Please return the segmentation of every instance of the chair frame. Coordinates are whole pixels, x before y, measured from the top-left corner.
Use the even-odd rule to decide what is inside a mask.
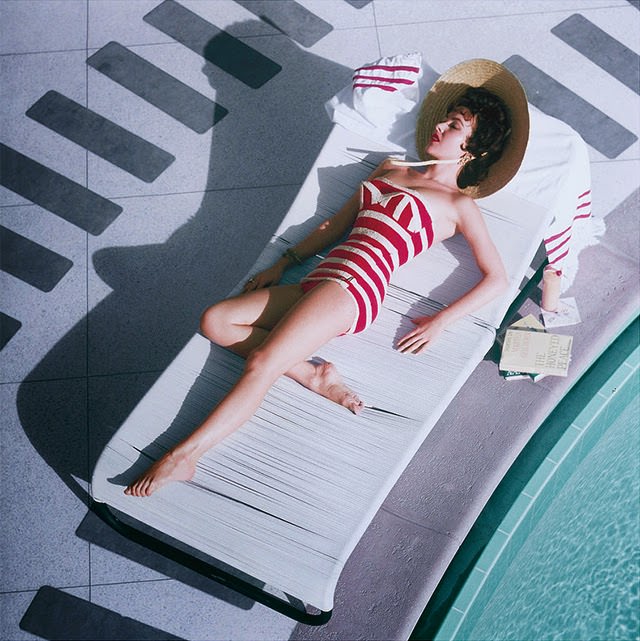
[[[125,538],[146,548],[203,576],[219,583],[300,623],[313,626],[319,626],[328,622],[334,610],[310,612],[299,600],[292,597],[288,600],[281,599],[230,573],[218,567],[213,563],[208,563],[197,557],[157,538],[121,520],[106,504],[91,499],[90,509],[105,523]],[[299,603],[302,607],[297,607],[293,602]]]

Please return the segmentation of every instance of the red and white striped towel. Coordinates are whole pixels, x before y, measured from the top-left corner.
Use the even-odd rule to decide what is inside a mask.
[[[562,265],[564,260],[569,254],[571,247],[571,242],[576,222],[591,217],[591,189],[577,196],[576,212],[570,225],[559,232],[553,233],[544,239],[545,247],[549,263],[562,272]]]
[[[359,114],[376,127],[390,127],[395,121],[399,114],[409,112],[416,104],[420,94],[418,82],[422,74],[421,53],[411,53],[381,59],[375,62],[366,64],[355,70],[352,80],[353,105]]]
[[[577,132],[564,122],[552,117],[529,105],[530,121],[530,134],[528,147],[521,168],[507,187],[520,196],[552,210],[553,220],[545,234],[543,240],[549,264],[562,273],[561,288],[562,293],[571,286],[578,270],[578,257],[582,249],[598,242],[605,229],[604,219],[592,216],[591,199],[591,172],[587,145]]]
[[[361,89],[373,88],[389,92],[395,92],[416,84],[421,70],[420,66],[399,64],[394,65],[378,64],[371,64],[356,69],[353,75],[353,82],[352,86],[354,90]]]

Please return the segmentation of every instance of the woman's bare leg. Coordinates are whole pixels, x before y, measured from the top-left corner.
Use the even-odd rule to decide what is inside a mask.
[[[192,479],[198,459],[208,450],[233,432],[255,413],[269,389],[279,376],[289,371],[334,337],[345,331],[352,323],[355,311],[351,297],[335,282],[324,282],[317,286],[291,308],[257,348],[253,350],[247,359],[245,370],[231,390],[195,431],[160,459],[126,489],[124,493],[135,496],[147,496],[170,481]]]
[[[305,295],[299,285],[287,285],[256,290],[222,301],[208,308],[202,315],[201,324],[201,332],[213,342],[224,347],[245,358],[263,343],[271,331],[284,316]],[[362,401],[343,382],[335,366],[328,362],[314,363],[304,359],[290,368],[285,374],[294,380],[315,392],[357,413],[362,409]]]
[[[200,325],[202,333],[213,342],[228,349],[246,359],[252,351],[261,345],[268,334],[292,307],[305,295],[300,285],[286,285],[254,290],[220,302],[206,309],[202,316]],[[303,384],[310,372],[311,363],[304,361],[293,366],[287,375]]]

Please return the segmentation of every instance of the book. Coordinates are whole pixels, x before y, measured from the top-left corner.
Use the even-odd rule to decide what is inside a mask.
[[[544,325],[531,314],[529,314],[510,325],[507,329],[519,328],[534,331],[546,331]],[[499,346],[502,347],[506,333],[506,329],[500,332],[496,337],[496,341]]]
[[[528,314],[528,315],[513,323],[509,328],[521,328],[530,329],[538,331],[545,331],[545,326],[532,315],[532,314]]]
[[[531,380],[533,375],[528,373],[524,372],[509,370],[500,370],[500,375],[507,380]]]
[[[531,379],[534,382],[541,380],[547,376],[548,376],[548,374],[534,373],[529,374],[529,375]]]
[[[518,328],[527,329],[533,331],[545,331],[544,325],[531,314],[529,314],[513,323],[509,328]],[[547,375],[542,374],[508,370],[500,370],[500,375],[506,380],[531,380],[535,381],[540,380]],[[504,343],[504,339],[505,333],[504,332],[496,339],[501,348]]]
[[[567,376],[571,353],[573,337],[522,328],[508,328],[505,335],[499,366],[500,371],[515,373],[526,373],[540,375],[546,375]]]

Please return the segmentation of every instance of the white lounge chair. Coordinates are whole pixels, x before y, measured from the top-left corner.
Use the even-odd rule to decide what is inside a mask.
[[[196,333],[141,401],[105,448],[93,472],[92,487],[93,509],[121,532],[306,623],[323,623],[331,616],[334,591],[344,564],[389,492],[446,407],[493,344],[500,325],[523,283],[533,275],[531,264],[553,220],[563,228],[575,217],[576,198],[588,192],[589,166],[584,142],[569,127],[532,109],[530,143],[521,170],[510,185],[488,198],[478,201],[511,280],[504,295],[447,329],[426,353],[417,357],[403,355],[394,350],[395,340],[411,327],[410,318],[443,308],[475,284],[481,275],[465,240],[456,236],[422,254],[395,274],[379,318],[365,333],[338,337],[320,350],[316,356],[335,363],[348,383],[362,396],[367,406],[359,417],[284,377],[278,380],[252,419],[201,458],[192,482],[169,484],[146,499],[127,497],[122,490],[157,458],[192,431],[241,374],[242,360]],[[412,151],[383,137],[367,134],[367,121],[349,106],[341,110],[340,95],[351,96],[347,89],[331,102],[336,123],[282,224],[253,267],[251,274],[269,265],[345,202],[365,177],[389,154]],[[286,272],[286,282],[295,282],[319,260],[320,256]],[[435,73],[429,69],[420,77],[434,79]],[[403,130],[413,115],[404,114]]]
[[[147,465],[192,431],[241,373],[242,360],[196,333],[115,434],[100,457],[91,481],[95,510],[122,530],[115,517],[127,516],[170,537],[202,559],[203,555],[246,582],[243,591],[307,623],[326,621],[332,609],[334,589],[345,562],[388,493],[445,408],[493,344],[497,328],[523,280],[550,221],[549,212],[505,190],[479,202],[511,279],[508,293],[447,330],[426,354],[414,358],[399,354],[393,347],[398,336],[410,327],[410,317],[436,311],[470,288],[480,276],[464,239],[453,238],[422,255],[395,275],[379,319],[365,333],[339,337],[317,353],[319,357],[335,363],[349,384],[364,398],[367,407],[359,417],[284,377],[277,382],[252,420],[201,458],[192,482],[172,483],[145,500],[124,495],[123,490]],[[253,271],[273,263],[284,249],[338,208],[389,150],[336,125],[278,232],[258,260]],[[311,260],[287,273],[287,281],[295,281],[315,262]],[[266,587],[263,598],[255,592],[255,580]]]

